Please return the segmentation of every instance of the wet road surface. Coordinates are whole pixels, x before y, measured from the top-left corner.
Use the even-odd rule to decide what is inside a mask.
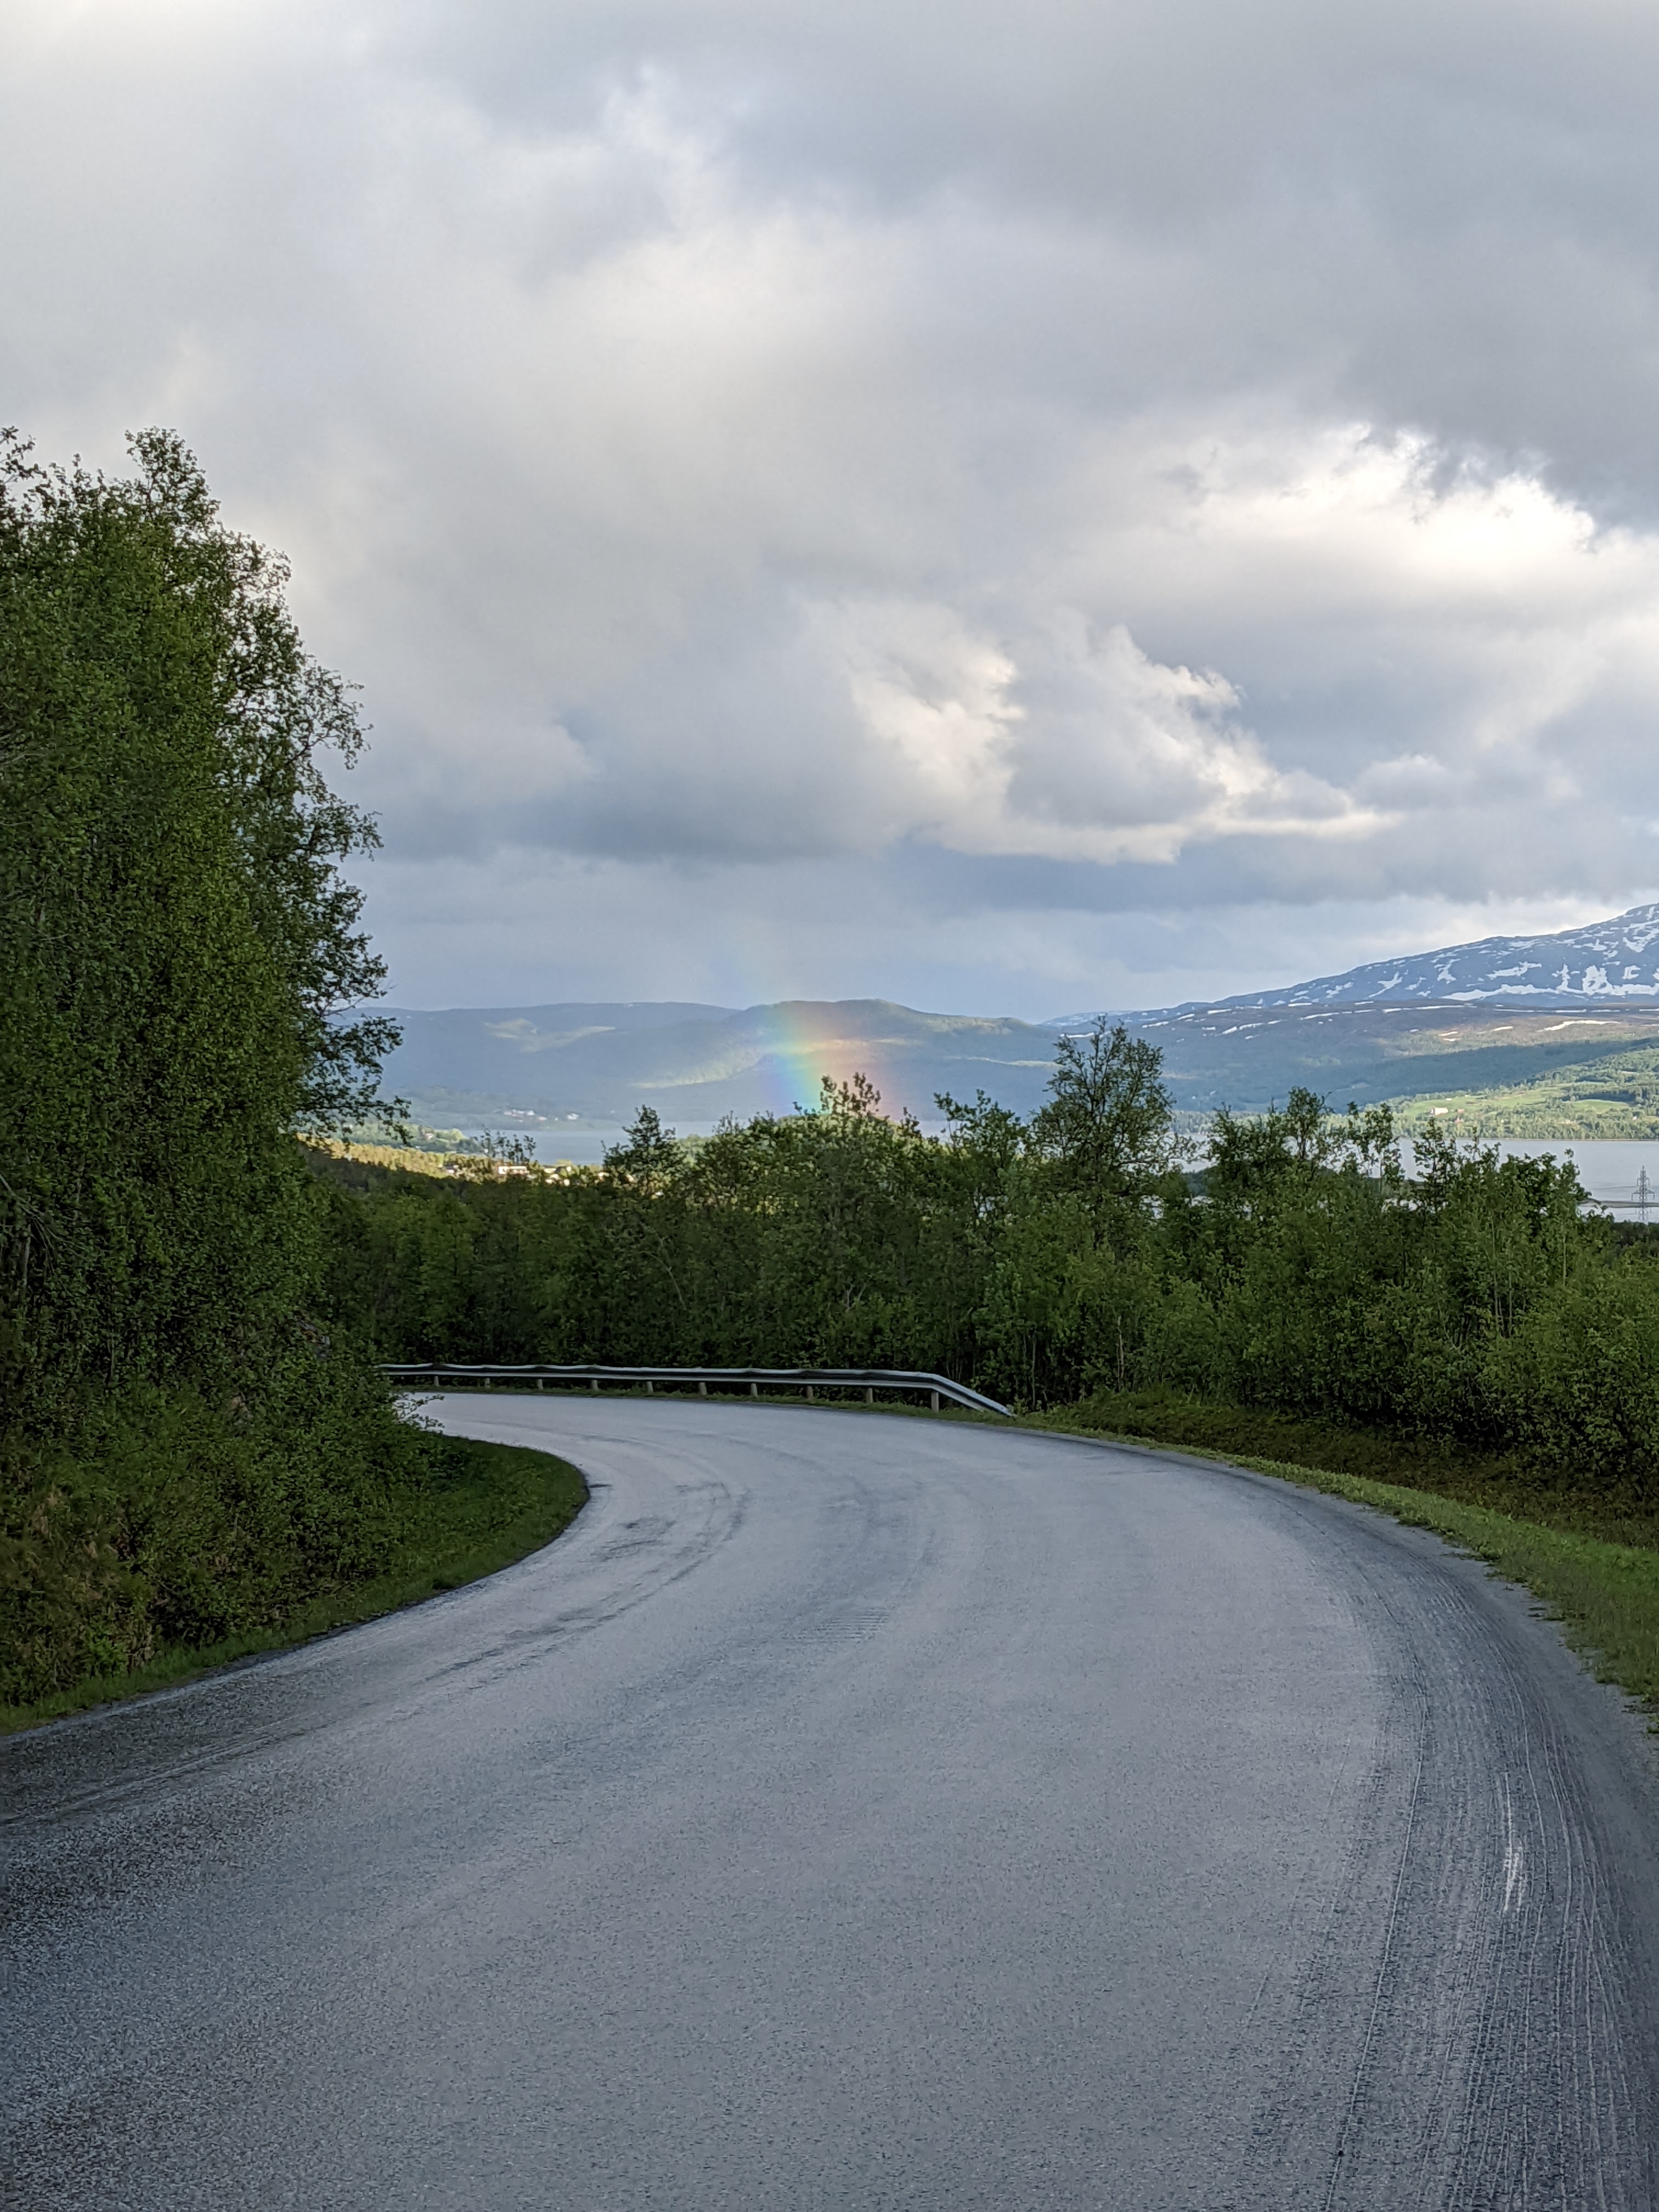
[[[556,1448],[589,1474],[593,1499],[566,1538],[500,1577],[316,1645],[0,1746],[7,1972],[0,2026],[5,2203],[28,2212],[368,2208],[427,2212],[1059,2212],[1442,2207],[1653,2212],[1659,2127],[1658,1827],[1649,1740],[1520,1596],[1425,1537],[1340,1503],[1214,1466],[964,1424],[718,1403],[477,1397],[434,1405],[457,1431]]]

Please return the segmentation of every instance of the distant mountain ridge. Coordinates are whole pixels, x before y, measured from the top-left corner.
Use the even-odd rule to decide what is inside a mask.
[[[1012,1019],[932,1014],[878,1000],[787,1002],[742,1009],[671,1002],[568,1003],[505,1009],[386,1010],[404,1038],[384,1069],[387,1090],[409,1098],[419,1119],[438,1126],[584,1121],[617,1127],[648,1103],[670,1122],[700,1124],[815,1103],[823,1075],[842,1080],[863,1073],[878,1084],[888,1111],[935,1117],[934,1094],[945,1091],[970,1098],[980,1087],[1024,1113],[1040,1103],[1056,1048],[1052,1030]]]
[[[789,1002],[739,1009],[694,1002],[564,1002],[531,1007],[389,1011],[404,1032],[385,1071],[387,1091],[409,1098],[419,1120],[437,1127],[534,1127],[551,1140],[560,1123],[619,1127],[647,1103],[682,1129],[814,1103],[821,1077],[870,1076],[889,1111],[934,1119],[937,1092],[970,1100],[979,1089],[1016,1112],[1030,1115],[1044,1097],[1060,1033],[1085,1027],[1094,1016],[1062,1017],[1047,1024],[931,1013],[876,1000]],[[1572,1079],[1580,1091],[1599,1059],[1659,1048],[1659,903],[1573,931],[1486,939],[1268,990],[1115,1016],[1162,1049],[1165,1082],[1183,1112],[1259,1111],[1303,1084],[1335,1103],[1443,1097]],[[1529,1110],[1517,1095],[1504,1110]]]
[[[1540,1009],[1579,1007],[1593,1003],[1659,1001],[1659,904],[1648,904],[1602,921],[1554,933],[1497,937],[1360,966],[1341,973],[1264,991],[1186,1002],[1182,1005],[1121,1016],[1131,1024],[1201,1012],[1430,1002],[1463,1006],[1495,1001]],[[1091,1014],[1058,1017],[1046,1025],[1065,1031],[1088,1024]]]

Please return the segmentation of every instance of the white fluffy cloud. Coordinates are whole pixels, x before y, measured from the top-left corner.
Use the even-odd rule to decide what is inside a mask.
[[[1275,769],[1256,739],[1233,722],[1238,696],[1223,677],[1152,663],[1121,623],[1101,634],[1074,608],[1055,607],[1016,657],[1000,641],[971,633],[948,605],[884,603],[823,610],[826,688],[844,681],[865,737],[864,775],[883,794],[878,820],[888,836],[927,837],[954,851],[1094,861],[1173,861],[1188,845],[1225,836],[1270,834],[1329,837],[1364,834],[1380,820],[1312,775]]]
[[[1080,0],[565,6],[11,0],[0,116],[5,293],[0,408],[53,452],[118,461],[123,429],[164,420],[198,446],[233,518],[289,550],[307,637],[362,684],[377,738],[360,787],[385,820],[373,910],[407,999],[874,991],[1030,1012],[1216,988],[1506,922],[1576,921],[1659,888],[1648,738],[1659,711],[1658,149],[1645,109],[1659,21],[1616,4],[1408,6],[1365,17],[1299,0],[1100,7]]]

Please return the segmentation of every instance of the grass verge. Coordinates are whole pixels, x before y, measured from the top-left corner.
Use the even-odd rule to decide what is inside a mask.
[[[1371,1507],[1449,1540],[1536,1596],[1598,1679],[1615,1685],[1644,1703],[1650,1726],[1659,1730],[1659,1528],[1637,1502],[1573,1492],[1506,1460],[1459,1459],[1434,1447],[1235,1408],[1126,1395],[1026,1417],[1025,1425],[1181,1450],[1220,1460]],[[1419,1473],[1416,1485],[1316,1462],[1344,1457]],[[1284,1443],[1288,1431],[1310,1450],[1306,1458],[1261,1450],[1263,1442]]]
[[[446,1439],[446,1477],[408,1499],[389,1558],[375,1579],[312,1597],[269,1628],[204,1647],[167,1649],[131,1674],[89,1677],[32,1705],[0,1706],[0,1734],[10,1733],[106,1703],[185,1682],[238,1659],[294,1645],[403,1607],[490,1574],[548,1543],[568,1526],[587,1498],[586,1486],[576,1468],[543,1451],[470,1439]]]

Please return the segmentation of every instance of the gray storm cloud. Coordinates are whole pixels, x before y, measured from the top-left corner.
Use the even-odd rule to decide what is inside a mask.
[[[363,685],[375,748],[358,781],[386,832],[370,908],[405,999],[865,993],[1045,1012],[1088,999],[1143,1003],[1514,922],[1558,926],[1652,894],[1659,878],[1645,768],[1659,696],[1658,148],[1648,113],[1659,20],[1628,6],[1023,5],[322,6],[13,0],[0,104],[8,313],[0,330],[0,410],[53,453],[118,462],[125,428],[163,420],[198,447],[233,520],[289,550],[307,637]]]

